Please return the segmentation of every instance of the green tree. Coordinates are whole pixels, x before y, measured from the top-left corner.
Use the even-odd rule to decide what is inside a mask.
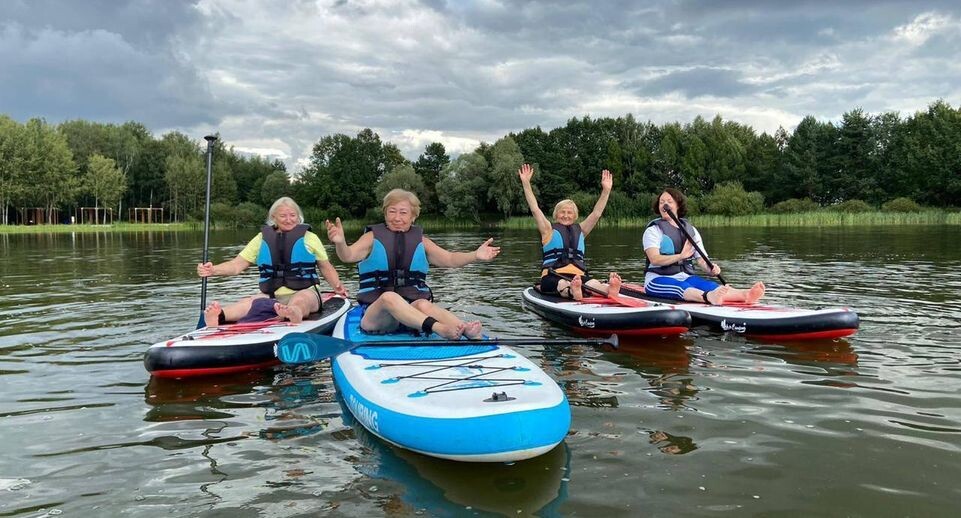
[[[374,194],[374,188],[381,176],[398,165],[406,162],[396,146],[382,143],[378,135],[366,128],[353,138],[340,134],[322,138],[314,147],[310,164],[303,171],[295,187],[298,197],[305,199],[304,203],[324,208],[336,204],[344,207],[351,215],[358,216],[364,215],[369,208],[379,206]]]
[[[278,198],[290,195],[290,186],[289,177],[285,171],[274,171],[263,180],[260,200],[264,205],[270,207]]]
[[[746,190],[760,192],[767,199],[772,199],[775,193],[774,189],[775,179],[781,167],[781,152],[778,147],[778,139],[765,133],[763,133],[750,143],[746,150],[745,163],[745,170],[743,174],[743,184]]]
[[[229,165],[227,161],[219,159],[225,155],[219,155],[215,150],[212,165],[211,200],[230,205],[235,205],[238,201],[238,188]],[[205,192],[206,176],[206,158],[203,156],[204,188]]]
[[[818,136],[821,124],[811,116],[807,116],[800,122],[788,141],[784,153],[782,174],[778,176],[775,190],[777,194],[774,201],[780,201],[792,198],[809,198],[819,201],[823,201],[818,172]]]
[[[127,173],[128,185],[125,198],[125,202],[128,207],[160,207],[167,199],[168,190],[165,180],[165,166],[168,148],[163,141],[155,140],[148,140],[143,146]]]
[[[181,152],[167,156],[165,160],[165,179],[170,190],[172,219],[177,222],[185,218],[201,204],[201,200],[205,195],[206,184],[204,164],[199,152],[185,153]]]
[[[620,164],[623,168],[623,182],[615,182],[615,193],[621,191],[632,197],[657,190],[664,182],[653,176],[653,151],[658,140],[657,129],[652,123],[637,123],[632,115],[628,115],[622,119],[618,119],[618,139],[621,156]]]
[[[682,188],[681,165],[683,140],[684,136],[683,131],[678,123],[666,124],[661,128],[660,139],[653,153],[653,162],[652,167],[653,179],[657,185],[655,191],[659,191],[663,188],[669,186]]]
[[[423,180],[425,188],[425,194],[422,200],[425,211],[433,212],[438,208],[438,204],[436,190],[436,186],[441,177],[441,173],[446,166],[450,163],[450,158],[446,153],[445,147],[441,143],[435,142],[426,146],[424,153],[419,156],[417,161],[413,165],[413,169]]]
[[[926,111],[917,113],[905,122],[894,142],[896,150],[895,164],[901,172],[895,182],[903,192],[896,193],[920,201],[924,204],[943,207],[961,205],[961,109],[956,109],[940,100],[931,104]]]
[[[375,198],[381,201],[387,193],[396,188],[403,189],[414,193],[421,200],[425,199],[427,195],[427,188],[423,178],[415,172],[414,166],[408,164],[401,164],[394,167],[395,168],[382,177],[375,187]],[[422,201],[422,213],[425,207]]]
[[[478,193],[482,193],[486,187],[487,160],[480,154],[476,152],[462,155],[453,161],[444,169],[441,180],[438,184],[438,194],[446,216],[453,219],[469,218],[479,223],[481,210],[483,206]]]
[[[561,200],[569,197],[576,189],[576,182],[567,167],[564,153],[556,138],[559,132],[546,133],[538,127],[510,135],[518,145],[526,162],[535,166],[535,173],[532,183],[539,200],[545,206],[552,206]]]
[[[489,177],[487,195],[489,200],[493,201],[498,211],[507,217],[526,206],[523,193],[517,172],[524,160],[519,147],[513,139],[509,136],[496,141],[492,149],[492,162]]]
[[[762,195],[757,192],[746,192],[740,182],[734,181],[719,184],[707,195],[703,197],[702,206],[705,213],[731,216],[746,215],[758,213],[763,209],[764,200]]]
[[[4,115],[0,115],[0,224],[5,225],[9,223],[9,209],[24,198],[27,186],[24,174],[24,165],[27,158],[24,153],[25,147],[25,137],[23,127],[15,121]]]
[[[115,165],[115,160],[96,154],[89,157],[87,171],[83,180],[83,187],[85,191],[95,198],[95,214],[99,214],[99,208],[102,201],[105,208],[114,206],[120,202],[126,189],[126,178],[122,171]],[[106,224],[106,212],[105,210],[103,223]]]
[[[829,198],[837,200],[860,199],[879,199],[875,174],[877,169],[875,149],[875,138],[872,126],[872,120],[859,108],[843,114],[841,126],[838,130],[838,138],[834,146],[834,159],[836,167],[824,181]]]
[[[29,119],[24,128],[24,155],[26,159],[24,165],[24,178],[29,178],[30,184],[25,201],[45,208],[47,221],[56,222],[55,210],[65,203],[72,202],[77,194],[79,182],[75,175],[77,168],[66,140],[56,129],[49,126],[43,119]]]

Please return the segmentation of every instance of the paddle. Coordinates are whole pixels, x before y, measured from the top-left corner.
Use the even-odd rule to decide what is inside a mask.
[[[674,212],[671,209],[669,205],[665,204],[661,207],[671,218],[679,228],[681,232],[685,237],[686,239],[690,241],[695,249],[705,262],[712,272],[715,267],[708,257],[688,232],[685,227]],[[717,277],[722,284],[727,284],[723,277],[719,273]]]
[[[617,296],[612,297],[600,290],[590,286],[587,283],[582,284],[582,289],[586,289],[586,290],[602,297],[607,298],[625,306],[632,307],[644,307],[648,306],[648,303],[642,300]],[[569,281],[573,281],[574,276],[561,273],[558,272],[551,267],[547,270],[553,275],[555,275]]]
[[[275,356],[284,363],[291,364],[311,363],[334,357],[359,347],[378,346],[435,346],[439,345],[452,346],[477,345],[539,345],[543,344],[560,345],[610,345],[614,348],[618,348],[618,338],[616,334],[604,339],[594,338],[563,340],[554,340],[542,338],[517,338],[513,339],[493,338],[485,340],[409,340],[354,342],[325,335],[310,333],[289,333],[281,338],[274,348]]]
[[[214,143],[218,138],[217,136],[210,135],[203,137],[207,141],[206,160],[206,189],[205,208],[204,231],[203,256],[202,264],[208,263],[209,239],[210,213],[211,184],[212,180],[212,159]],[[201,303],[200,308],[200,315],[198,320],[197,329],[204,327],[204,312],[206,305],[207,277],[202,277]]]

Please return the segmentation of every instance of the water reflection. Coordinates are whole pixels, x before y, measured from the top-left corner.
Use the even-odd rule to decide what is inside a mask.
[[[847,339],[843,339],[832,340],[789,342],[761,345],[750,349],[750,353],[779,358],[789,363],[802,366],[812,366],[820,368],[830,375],[840,376],[857,374],[858,356]]]
[[[691,338],[684,336],[660,338],[655,340],[638,338],[622,340],[620,347],[616,354],[609,354],[605,356],[618,364],[635,372],[649,384],[649,392],[658,398],[658,408],[677,411],[689,408],[687,402],[695,399],[699,391],[689,373],[691,358],[689,350],[695,344]]]
[[[346,408],[342,406],[345,425],[352,426],[355,439],[366,448],[367,455],[358,463],[358,470],[368,478],[388,482],[389,486],[377,496],[383,510],[391,514],[423,514],[427,516],[500,515],[532,515],[555,516],[567,496],[567,488],[571,474],[571,455],[566,443],[562,443],[546,454],[516,463],[463,463],[433,458],[388,445],[354,422]]]

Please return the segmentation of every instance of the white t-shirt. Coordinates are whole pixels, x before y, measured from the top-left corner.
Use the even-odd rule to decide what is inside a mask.
[[[645,230],[642,240],[642,247],[646,255],[646,251],[651,248],[657,248],[660,252],[663,241],[666,240],[669,245],[669,249],[673,249],[673,243],[667,235],[666,237],[657,225],[652,225]],[[692,237],[695,243],[703,250],[704,248],[700,235],[696,228],[690,226],[693,230]],[[664,276],[653,272],[647,272],[645,275],[645,286],[653,279]],[[684,280],[688,278],[689,274],[682,272],[668,276],[680,280]],[[700,255],[695,249],[694,254],[694,260],[700,259]],[[680,251],[672,251],[664,255],[672,255]]]

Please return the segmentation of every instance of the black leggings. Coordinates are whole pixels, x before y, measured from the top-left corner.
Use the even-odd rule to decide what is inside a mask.
[[[566,278],[553,274],[549,273],[540,279],[538,291],[546,295],[552,295],[572,299],[573,295],[568,288],[563,289],[564,293],[558,292],[558,284],[560,280],[570,281]],[[590,275],[585,274],[581,275],[582,281],[585,283],[591,279]]]

